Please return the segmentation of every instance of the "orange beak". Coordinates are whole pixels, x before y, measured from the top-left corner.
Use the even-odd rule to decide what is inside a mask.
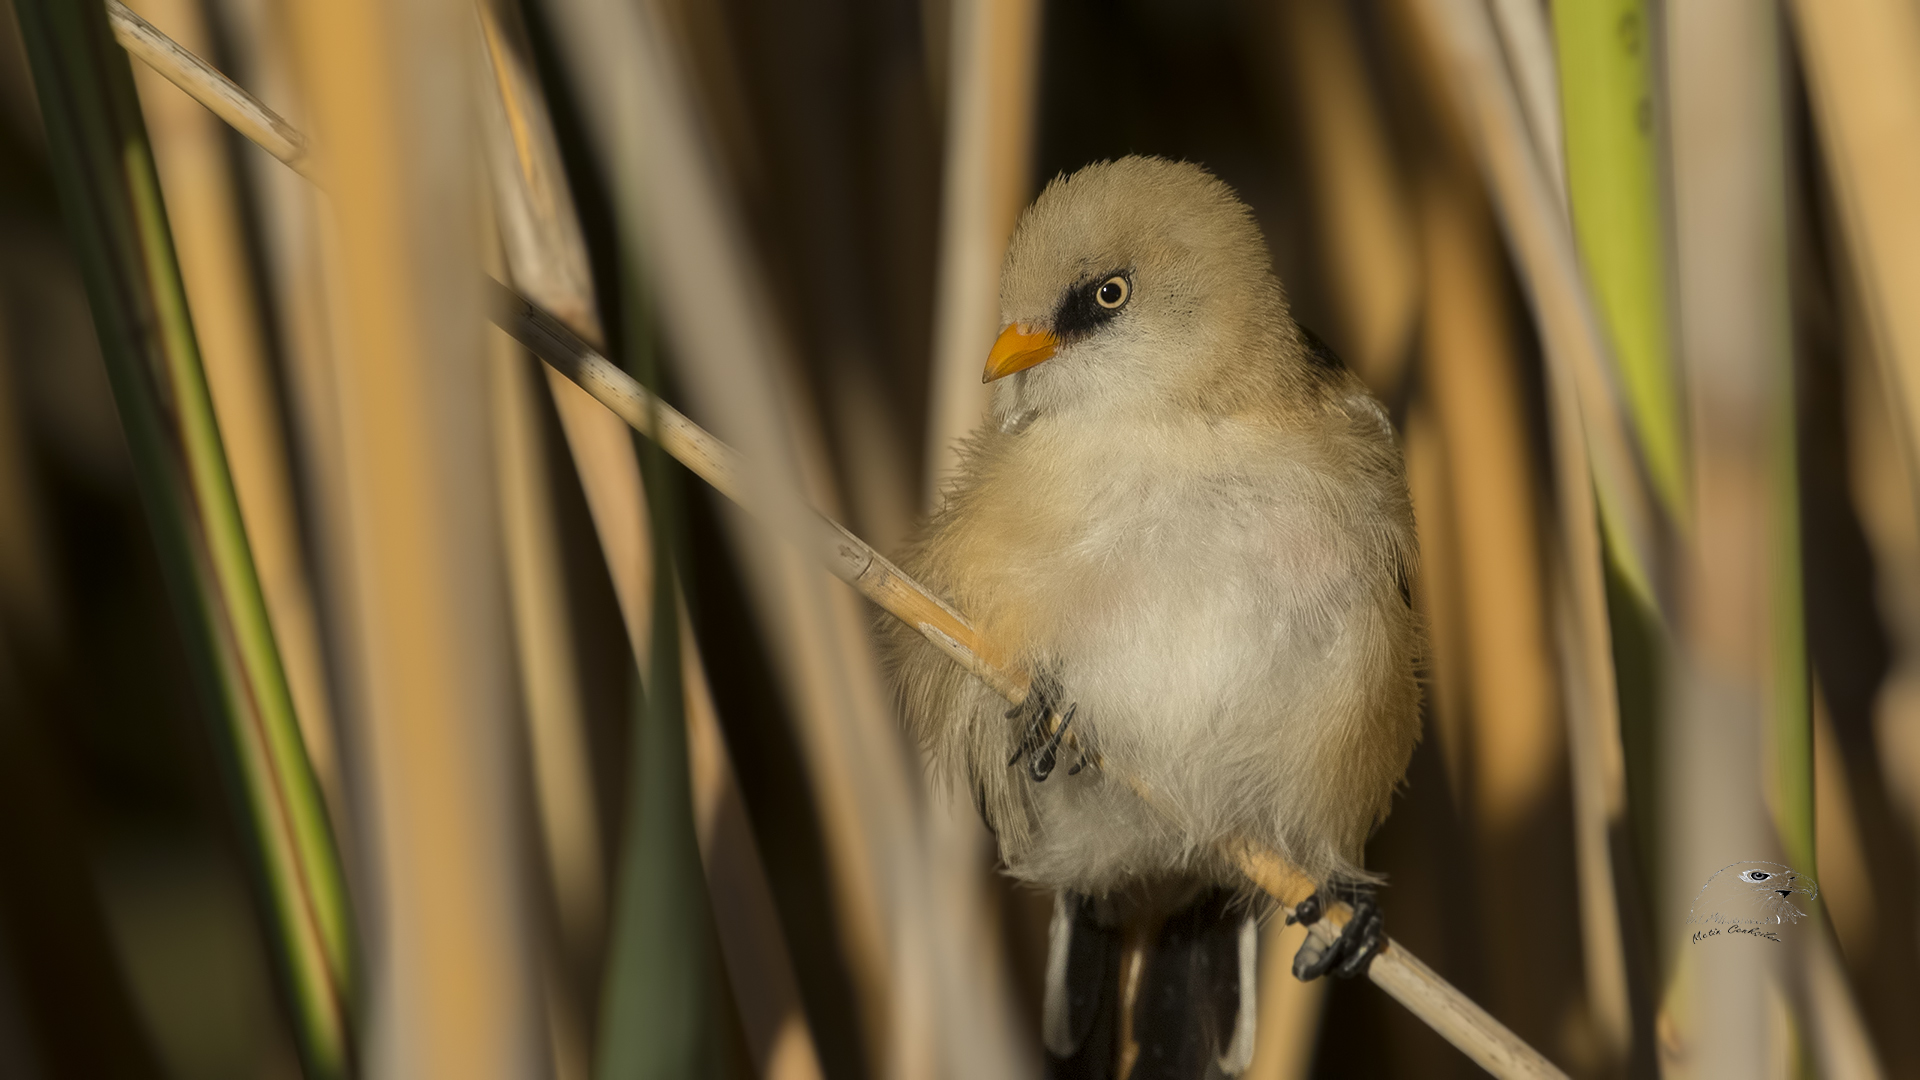
[[[1033,331],[1016,322],[1002,331],[992,348],[983,375],[983,383],[988,383],[1037,365],[1054,355],[1059,343],[1055,335],[1045,330]]]

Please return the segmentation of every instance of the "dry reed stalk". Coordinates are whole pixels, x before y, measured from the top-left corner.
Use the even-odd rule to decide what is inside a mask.
[[[1514,89],[1520,102],[1537,157],[1564,214],[1567,198],[1563,127],[1555,59],[1544,6],[1536,0],[1486,0],[1499,36]]]
[[[486,62],[483,68],[493,93],[483,95],[487,158],[502,241],[515,286],[590,340],[604,339],[585,244],[564,172],[550,114],[527,55],[524,30],[514,12],[495,2],[477,4]],[[626,428],[568,382],[548,374],[548,382],[608,566],[621,612],[637,657],[644,657],[651,606],[651,557],[639,464]]]
[[[696,650],[687,647],[682,653],[686,696],[689,766],[693,779],[697,831],[716,917],[721,929],[721,946],[757,1075],[766,1080],[819,1080],[824,1074],[806,1017],[774,902],[719,721],[718,712]],[[694,641],[684,599],[678,604],[682,642]]]
[[[979,424],[989,398],[979,372],[998,328],[1000,266],[1017,216],[1028,200],[1040,39],[1040,4],[1033,0],[951,0],[949,5],[947,115],[934,334],[923,503],[934,506],[942,484],[957,464],[957,443]]]
[[[1591,486],[1599,499],[1602,524],[1625,578],[1656,608],[1664,607],[1660,553],[1663,525],[1623,413],[1606,339],[1585,287],[1561,199],[1550,183],[1524,119],[1524,111],[1506,71],[1497,37],[1487,12],[1477,0],[1405,0],[1420,37],[1452,88],[1455,107],[1467,128],[1543,340],[1549,377],[1565,379],[1575,388],[1580,432],[1585,442],[1591,477],[1575,491]]]
[[[991,393],[978,374],[999,325],[999,278],[1008,238],[1030,193],[1043,7],[1037,0],[952,0],[943,12],[927,9],[922,18],[944,18],[944,57],[945,84],[935,99],[944,101],[945,131],[924,456],[914,517],[937,507],[945,483],[958,465],[958,444],[979,425]],[[948,784],[928,791],[930,859],[955,877],[942,887],[970,952],[981,957],[989,984],[1009,985],[1002,967],[998,915],[982,902],[990,893],[983,880],[992,873],[993,843],[967,796]]]
[[[346,606],[352,543],[345,477],[346,431],[340,418],[338,386],[341,305],[336,300],[342,267],[328,200],[310,176],[295,171],[257,142],[239,151],[254,197],[259,284],[274,326],[288,458],[291,466],[326,678],[327,701],[340,754],[338,769],[348,775],[354,766],[347,759],[356,705],[351,692],[356,652]],[[287,8],[275,0],[210,0],[219,5],[218,22],[233,48],[231,61],[261,81],[250,86],[293,111],[280,121],[296,129],[311,118],[303,109]],[[335,835],[353,885],[366,866],[349,783],[330,807]],[[184,90],[196,82],[191,78],[169,78]]]
[[[592,1054],[578,971],[590,965],[604,944],[606,887],[592,774],[586,746],[585,719],[573,631],[537,399],[539,388],[525,350],[504,333],[488,334],[488,378],[496,442],[494,462],[507,571],[529,779],[555,916],[554,943],[540,958],[545,1019],[555,1080],[588,1080]]]
[[[1913,196],[1920,188],[1920,10],[1899,0],[1796,0],[1792,7],[1819,136],[1874,346],[1902,423],[1903,447],[1914,475],[1920,475],[1920,305],[1913,299],[1920,294],[1920,201]]]
[[[549,314],[504,287],[495,286],[493,318],[539,356],[715,488],[743,505],[752,505],[740,477],[736,453],[637,384]],[[1015,705],[1024,700],[1031,681],[1027,673],[1006,669],[966,620],[853,535],[826,518],[793,514],[804,524],[788,532],[801,548],[814,550],[829,569],[889,613],[915,627],[936,646]],[[1565,1075],[1396,943],[1391,943],[1375,958],[1370,977],[1471,1058],[1498,1077],[1560,1077]],[[1314,893],[1317,884],[1270,851],[1242,847],[1231,854],[1251,882],[1284,904],[1296,905]],[[1315,929],[1317,933],[1335,934],[1352,914],[1344,904],[1334,904]],[[1150,801],[1152,794],[1136,787]]]
[[[497,251],[512,268],[511,279],[596,335],[601,324],[570,192],[557,167],[556,136],[534,78],[517,9],[484,1],[474,6],[480,48],[476,67],[485,74],[478,92],[492,202],[488,222],[500,237]],[[596,970],[612,945],[607,922],[608,891],[582,711],[542,717],[531,699],[529,713],[534,785],[549,858],[549,882],[559,918],[559,948],[545,956],[547,1013],[555,1073],[560,1080],[591,1075],[597,1068],[589,1015],[595,988],[579,976]],[[581,483],[640,678],[650,671],[654,563],[639,463],[629,434],[548,371],[547,384]],[[498,369],[529,433],[517,448],[502,444],[509,458],[543,460],[525,352],[501,335],[503,366]],[[560,580],[531,593],[531,605],[558,606]],[[552,506],[507,512],[510,541],[516,514],[535,514],[550,535]],[[603,995],[620,980],[620,972],[606,972],[600,980]],[[571,642],[547,659],[571,664]],[[521,649],[527,655],[526,634],[539,632],[523,623]],[[535,682],[534,664],[523,663],[527,683]],[[600,1070],[611,1067],[600,1054]]]
[[[313,178],[303,137],[272,112],[193,53],[159,31],[119,0],[106,0],[116,39],[128,52],[168,78],[242,134],[300,174]]]
[[[1275,7],[1275,31],[1286,62],[1273,66],[1276,86],[1289,108],[1297,109],[1307,144],[1306,164],[1311,171],[1314,204],[1323,216],[1322,243],[1338,319],[1336,344],[1376,394],[1391,399],[1400,385],[1419,309],[1420,270],[1411,216],[1397,178],[1386,123],[1370,87],[1360,45],[1347,10],[1333,0],[1290,0]]]
[[[1809,1022],[1813,1055],[1822,1076],[1876,1080],[1885,1075],[1843,961],[1846,951],[1863,958],[1878,945],[1873,939],[1877,914],[1871,874],[1842,754],[1824,695],[1816,685],[1813,704],[1815,786],[1820,922],[1797,943],[1800,976],[1797,1006]]]
[[[580,690],[544,443],[540,434],[533,373],[522,350],[503,335],[492,335],[495,404],[506,539],[529,728],[533,786],[566,955],[576,967],[599,950],[605,929],[606,879]],[[573,219],[564,184],[519,164],[536,147],[551,148],[553,138],[542,103],[507,91],[525,85],[524,59],[505,42],[500,13],[491,3],[476,4],[480,49],[476,65],[489,76],[481,81],[483,135],[492,193],[487,220],[499,230],[490,253],[491,272],[502,273],[502,259],[563,307],[592,314],[591,288],[584,269],[554,254],[549,222]],[[638,468],[626,439],[627,462],[624,516],[638,525],[627,540],[633,566],[611,567],[624,592],[650,591],[651,554],[645,541]],[[650,596],[634,598],[635,615],[650,611]],[[617,592],[625,616],[628,597]]]
[[[346,605],[352,630],[357,773],[361,777],[365,902],[374,942],[368,1064],[375,1074],[516,1077],[533,1072],[546,1053],[525,909],[512,771],[511,646],[492,477],[484,380],[473,375],[485,352],[472,283],[479,260],[473,243],[477,211],[464,98],[443,89],[468,85],[465,12],[451,0],[314,2],[293,4],[290,23],[334,213],[340,257],[338,384],[350,533]]]
[[[338,306],[330,300],[337,287],[339,268],[325,197],[309,176],[295,172],[257,143],[242,153],[245,174],[258,201],[257,236],[265,286],[271,288],[285,415],[289,463],[297,472],[297,492],[322,652],[330,670],[326,691],[337,734],[347,719],[335,697],[344,688],[351,649],[338,599],[347,573],[349,540],[343,478],[344,438],[337,407],[335,344]],[[291,109],[292,121],[270,113],[265,127],[299,130],[299,93],[284,6],[269,0],[214,0],[238,65],[261,95]],[[202,103],[220,88],[204,83],[220,74],[204,67],[172,72],[168,78]],[[335,829],[352,865],[353,832],[344,801],[334,804]]]
[[[225,456],[130,70],[110,42],[108,21],[102,8],[34,2],[16,5],[63,206],[145,510],[219,756],[226,768],[293,1024],[305,1067],[316,1076],[337,1076],[352,1067],[351,1009],[357,985],[353,923],[326,807],[306,754]]]
[[[1509,316],[1501,289],[1498,243],[1467,176],[1434,176],[1423,187],[1419,206],[1426,254],[1425,383],[1445,445],[1458,572],[1468,710],[1474,721],[1471,799],[1474,819],[1494,837],[1507,835],[1537,810],[1561,750],[1562,733],[1555,717],[1541,554],[1537,547],[1524,407],[1520,399],[1518,359],[1507,328]]]
[[[1487,898],[1477,905],[1484,991],[1492,1003],[1549,1030],[1560,1018],[1538,989],[1541,979],[1567,958],[1541,948],[1541,937],[1507,929],[1549,887],[1529,846],[1539,840],[1541,815],[1553,809],[1568,730],[1559,713],[1540,526],[1550,508],[1536,505],[1522,376],[1502,272],[1500,242],[1464,153],[1437,153],[1422,184],[1419,205],[1426,263],[1421,384],[1443,447],[1444,477],[1426,483],[1445,485],[1445,512],[1421,519],[1423,547],[1433,542],[1424,593],[1436,633],[1435,676],[1451,683],[1443,730],[1460,745],[1443,746],[1453,767],[1454,791],[1475,834],[1473,853]],[[1619,942],[1594,937],[1594,926],[1618,927],[1610,888],[1582,910],[1588,968],[1605,972]],[[1577,836],[1580,852],[1597,848],[1604,861],[1606,832]],[[1607,1036],[1605,999],[1589,1005]],[[1434,491],[1420,491],[1431,508]]]
[[[598,340],[603,334],[585,249],[546,105],[526,61],[521,34],[492,3],[478,5],[488,62],[485,69],[496,92],[484,102],[488,157],[502,239],[515,286],[586,336]],[[635,656],[645,658],[651,607],[651,560],[646,509],[638,460],[625,426],[591,401],[578,387],[549,371],[546,380],[577,470]]]
[[[1847,418],[1854,502],[1873,555],[1877,578],[1876,601],[1890,639],[1892,665],[1875,704],[1875,739],[1881,773],[1894,809],[1910,835],[1920,836],[1920,623],[1920,482],[1903,450],[1904,435],[1886,381],[1886,367],[1872,358],[1863,331],[1852,334],[1847,359]]]
[[[1894,394],[1886,385],[1887,368],[1876,360],[1855,287],[1841,288],[1845,401],[1851,499],[1868,543],[1875,572],[1874,601],[1887,635],[1890,665],[1872,703],[1869,729],[1873,756],[1870,769],[1850,776],[1849,781],[1882,788],[1881,830],[1890,826],[1908,837],[1920,835],[1920,593],[1920,503]],[[1899,902],[1891,894],[1873,893],[1878,920],[1858,928],[1859,938],[1852,937],[1840,911],[1830,907],[1850,969],[1868,995],[1866,1003],[1889,1061],[1914,1061],[1917,1045],[1905,1022],[1913,996],[1911,948],[1892,945],[1888,931],[1898,934],[1905,917],[1887,909]],[[1837,868],[1830,865],[1837,853],[1826,833],[1838,819],[1824,803],[1818,810],[1822,892]],[[1869,881],[1884,881],[1885,857],[1880,848],[1869,848],[1874,860],[1865,867]],[[1824,751],[1816,745],[1816,762]]]
[[[1466,671],[1464,626],[1459,616],[1465,601],[1459,594],[1459,573],[1449,467],[1444,443],[1432,402],[1423,396],[1411,400],[1400,432],[1409,490],[1418,523],[1421,547],[1421,571],[1414,585],[1415,604],[1427,623],[1431,676],[1426,695],[1454,813],[1463,819],[1467,813],[1467,687],[1459,676]]]
[[[1920,258],[1913,249],[1920,227],[1911,193],[1920,171],[1920,106],[1915,83],[1920,74],[1920,17],[1909,7],[1870,0],[1849,3],[1793,5],[1803,58],[1858,294],[1882,383],[1898,389],[1890,397],[1908,478],[1920,473],[1915,467],[1920,428],[1920,316],[1910,298],[1920,283]],[[1805,1005],[1825,1075],[1873,1077],[1882,1073],[1830,938],[1823,935],[1804,946],[1800,960],[1808,978]],[[1920,749],[1911,737],[1883,740],[1883,753],[1912,803]],[[1836,852],[1827,835],[1833,808],[1823,805],[1818,816],[1824,880],[1832,880]],[[1913,528],[1910,504],[1904,521],[1882,532],[1905,533]],[[1901,667],[1911,667],[1910,648]],[[1836,930],[1842,929],[1838,911],[1834,911]],[[1897,700],[1889,686],[1885,699]]]
[[[576,650],[546,456],[535,394],[539,388],[524,350],[504,334],[489,335],[490,373],[502,533],[506,555],[534,795],[566,950],[573,958],[593,954],[604,932],[605,880],[582,693],[574,663]]]
[[[907,274],[872,274],[868,262],[901,264],[903,247],[918,250],[914,229],[897,229],[932,163],[924,136],[928,111],[903,81],[903,42],[867,35],[884,23],[854,14],[861,9],[779,5],[748,13],[694,0],[657,0],[662,38],[678,58],[720,172],[758,212],[747,215],[772,275],[785,270],[781,325],[793,347],[781,354],[784,384],[804,395],[792,405],[798,437],[819,443],[820,477],[806,475],[813,504],[855,525],[884,551],[899,547],[921,512],[921,476],[914,466],[919,409],[901,407],[896,333],[926,290],[923,266],[915,261]],[[887,103],[876,113],[854,102],[871,91]],[[909,341],[904,355],[920,356],[926,342]],[[810,471],[815,454],[810,449],[801,462]]]
[[[1306,1080],[1313,1064],[1328,987],[1326,979],[1303,983],[1292,976],[1291,960],[1306,940],[1307,928],[1298,924],[1286,925],[1280,920],[1270,920],[1262,931],[1255,1054],[1241,1080]]]
[[[495,207],[504,250],[518,287],[581,332],[597,339],[603,335],[585,243],[567,178],[561,168],[558,138],[531,59],[527,35],[518,10],[507,0],[481,0],[475,6],[482,51],[484,132],[486,157],[491,178],[497,187]]]
[[[863,1011],[872,1018],[873,1056],[889,1074],[916,1075],[944,1059],[956,1073],[1018,1075],[1024,1071],[1011,1039],[1005,996],[981,982],[977,956],[966,955],[948,903],[952,891],[936,887],[946,868],[928,864],[915,788],[901,766],[908,750],[891,718],[861,613],[853,598],[830,587],[800,553],[748,527],[732,527],[756,607],[773,643],[788,698],[794,705],[839,878],[845,938],[856,947]],[[614,181],[629,249],[645,261],[690,399],[738,439],[755,470],[738,477],[781,533],[812,517],[798,493],[818,489],[827,473],[813,421],[795,409],[791,373],[748,261],[745,244],[692,113],[684,79],[650,8],[575,0],[555,10]]]
[[[261,197],[263,246],[275,292],[290,414],[288,420],[315,521],[316,576],[322,586],[343,574],[346,516],[339,473],[343,456],[334,382],[335,308],[328,298],[337,286],[338,261],[329,226],[329,211],[306,152],[306,140],[297,127],[205,61],[168,38],[116,0],[109,0],[106,9],[117,41],[142,45],[134,55],[233,127],[275,163],[252,157],[246,163]],[[285,9],[269,0],[223,0],[221,6],[240,55],[269,98],[297,107],[299,95]],[[352,839],[341,818],[343,843]],[[329,656],[336,666],[345,658]]]
[[[1632,987],[1629,976],[1627,935],[1621,908],[1636,899],[1625,894],[1614,860],[1615,838],[1627,829],[1626,773],[1605,591],[1597,565],[1601,558],[1598,525],[1589,502],[1580,541],[1564,544],[1555,554],[1549,574],[1550,603],[1558,666],[1563,684],[1568,738],[1584,967],[1589,1008],[1605,1054],[1613,1061],[1626,1061],[1633,1048]],[[1561,402],[1556,407],[1562,416],[1573,411],[1573,402]],[[1562,474],[1574,474],[1584,463],[1575,458]]]
[[[750,832],[739,828],[716,834],[712,815],[726,813],[730,822],[744,813],[738,782],[726,751],[700,651],[683,611],[680,637],[691,777],[702,853],[723,954],[727,961],[750,1048],[763,1075],[776,1064],[795,1080],[820,1073],[812,1038],[801,1011],[792,968],[767,880]],[[548,107],[529,60],[525,29],[511,6],[489,2],[478,6],[491,92],[484,114],[495,203],[516,285],[560,314],[582,335],[596,336],[601,325],[582,234],[563,170]],[[580,478],[636,660],[645,672],[652,634],[652,544],[640,468],[629,427],[554,370],[543,366]]]
[[[945,483],[958,465],[958,444],[979,425],[991,393],[978,374],[999,323],[999,277],[1008,239],[1030,192],[1043,6],[1036,0],[951,0],[944,11],[923,10],[929,22],[944,15],[944,54],[945,84],[935,98],[944,102],[945,130],[924,455],[916,511],[936,509]],[[987,983],[1006,987],[997,915],[982,902],[990,893],[981,880],[991,873],[993,843],[968,799],[951,784],[928,791],[930,860],[954,877],[940,889],[954,909],[952,920],[965,935],[966,950],[982,958]]]
[[[1691,415],[1694,517],[1685,572],[1679,655],[1663,762],[1673,833],[1664,861],[1668,888],[1657,909],[1667,916],[1665,936],[1693,967],[1690,988],[1670,1003],[1680,1067],[1699,1077],[1753,1076],[1790,1065],[1770,1058],[1764,1033],[1768,993],[1779,993],[1786,972],[1766,949],[1689,947],[1678,921],[1703,881],[1733,858],[1780,858],[1803,867],[1811,863],[1812,850],[1794,842],[1786,821],[1769,822],[1766,775],[1768,731],[1794,703],[1780,675],[1804,672],[1805,656],[1782,655],[1783,623],[1798,631],[1798,596],[1786,603],[1783,576],[1798,591],[1797,538],[1789,532],[1795,511],[1784,144],[1776,14],[1771,7],[1742,0],[1705,0],[1669,9],[1669,75],[1680,343]]]
[[[1557,542],[1550,587],[1572,771],[1584,955],[1596,1025],[1613,1056],[1623,1057],[1631,1041],[1627,969],[1618,884],[1612,861],[1612,836],[1624,827],[1626,810],[1624,757],[1604,571],[1603,529],[1612,540],[1616,562],[1629,580],[1656,570],[1653,549],[1627,545],[1633,532],[1608,500],[1609,476],[1634,463],[1632,447],[1608,385],[1599,326],[1580,279],[1566,217],[1550,192],[1523,125],[1513,90],[1502,77],[1492,29],[1474,4],[1457,0],[1416,0],[1411,5],[1431,50],[1453,82],[1458,110],[1464,117],[1544,337],[1546,390],[1553,454]],[[1632,502],[1650,515],[1654,504],[1635,470]],[[1640,576],[1637,584],[1648,589],[1653,580]]]
[[[1875,925],[1880,916],[1880,901],[1874,894],[1874,879],[1850,785],[1846,763],[1824,692],[1817,685],[1814,700],[1816,826],[1821,906],[1829,917],[1842,951],[1863,958],[1874,948]]]
[[[1794,962],[1801,968],[1799,1010],[1806,1018],[1811,1037],[1810,1057],[1816,1064],[1818,1075],[1835,1080],[1878,1080],[1886,1075],[1859,1012],[1834,940],[1826,926],[1813,926],[1797,943],[1800,951]]]
[[[335,723],[307,559],[294,504],[293,479],[239,207],[223,124],[146,64],[135,71],[194,322],[243,517],[310,760],[337,819],[341,802]],[[182,37],[181,47],[192,48],[207,40],[206,11],[193,0],[145,0],[142,7]]]

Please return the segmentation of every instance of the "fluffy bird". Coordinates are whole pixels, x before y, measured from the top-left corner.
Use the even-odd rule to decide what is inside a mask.
[[[1237,1075],[1252,1055],[1256,903],[1220,846],[1232,837],[1254,838],[1281,852],[1359,912],[1332,949],[1295,958],[1300,976],[1361,971],[1381,939],[1362,845],[1386,814],[1419,733],[1421,629],[1409,601],[1418,548],[1401,458],[1385,410],[1321,342],[1294,322],[1256,222],[1229,186],[1193,164],[1130,156],[1053,180],[1019,221],[1002,270],[1000,333],[984,373],[995,385],[989,417],[964,445],[960,470],[902,564],[969,618],[1007,658],[1035,674],[1035,693],[1016,711],[904,627],[890,629],[887,656],[904,718],[939,770],[970,790],[1014,877],[1056,891],[1043,1028],[1052,1075],[1149,1078]],[[1064,734],[1043,724],[1052,711],[1067,718]]]

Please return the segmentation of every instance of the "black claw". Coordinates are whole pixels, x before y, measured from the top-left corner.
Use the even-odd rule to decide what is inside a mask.
[[[1012,754],[1006,765],[1011,768],[1045,741],[1046,735],[1044,724],[1052,709],[1044,693],[1037,689],[1027,702],[1009,709],[1005,714],[1006,719],[1015,720],[1030,716]]]
[[[1334,888],[1335,896],[1351,905],[1353,914],[1334,941],[1316,954],[1317,942],[1311,938],[1301,948],[1293,961],[1293,973],[1303,982],[1329,974],[1337,978],[1351,978],[1366,972],[1373,958],[1385,946],[1384,918],[1370,888],[1362,886]],[[1300,904],[1287,918],[1288,925],[1297,922],[1310,926],[1322,917],[1325,900],[1317,893]]]
[[[1044,782],[1050,775],[1056,763],[1058,749],[1077,710],[1077,704],[1069,706],[1060,723],[1029,760],[1028,775],[1035,782]]]
[[[1285,918],[1285,925],[1299,924],[1309,926],[1317,922],[1323,913],[1323,904],[1320,895],[1316,892],[1294,908]]]
[[[1043,678],[1036,681],[1027,699],[1004,714],[1007,720],[1026,720],[1026,725],[1006,765],[1011,768],[1025,758],[1029,759],[1027,773],[1034,782],[1045,782],[1058,763],[1059,749],[1078,706],[1070,704],[1062,715],[1055,708],[1059,687],[1050,679]],[[1090,762],[1088,755],[1083,753],[1078,763],[1069,771],[1069,775],[1075,775]],[[1062,716],[1058,726],[1049,731],[1048,723],[1056,715]]]

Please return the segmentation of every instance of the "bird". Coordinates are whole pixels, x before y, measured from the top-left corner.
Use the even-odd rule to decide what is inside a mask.
[[[1804,903],[1815,898],[1819,892],[1814,880],[1782,864],[1764,861],[1747,861],[1732,864],[1719,870],[1703,885],[1690,910],[1688,923],[1777,924],[1796,923],[1807,914],[1794,904],[1797,897]]]
[[[1032,674],[1033,690],[1015,710],[908,629],[885,627],[881,651],[904,725],[923,747],[937,779],[964,786],[996,839],[1004,872],[1055,894],[1042,1026],[1050,1075],[1147,1079],[1238,1075],[1252,1057],[1258,899],[1222,847],[1238,838],[1264,844],[1306,871],[1322,887],[1287,918],[1311,921],[1327,900],[1348,900],[1357,913],[1330,949],[1303,948],[1293,968],[1301,977],[1361,972],[1384,938],[1363,845],[1386,815],[1420,733],[1423,630],[1411,598],[1419,551],[1402,459],[1387,411],[1321,340],[1295,322],[1254,215],[1231,187],[1195,163],[1132,155],[1056,176],[1018,219],[1002,266],[999,333],[982,376],[994,386],[983,424],[962,442],[957,471],[902,553],[901,566],[969,619],[1000,654]]]

